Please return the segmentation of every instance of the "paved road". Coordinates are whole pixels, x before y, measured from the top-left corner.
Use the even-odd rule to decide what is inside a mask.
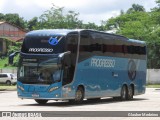
[[[50,101],[45,105],[38,105],[34,100],[30,100],[26,99],[22,100],[18,98],[17,99],[17,95],[16,91],[0,91],[0,111],[160,111],[160,89],[157,89],[149,88],[146,90],[146,94],[137,96],[134,97],[134,100],[130,101],[120,102],[122,101],[113,101],[113,99],[109,98],[103,99],[99,102],[95,101],[96,102],[91,102],[85,101],[80,105],[76,105],[70,104],[67,102],[60,102]],[[62,120],[64,119],[68,119],[66,118],[62,118]],[[99,118],[95,118],[93,119],[97,119]],[[120,118],[122,119],[124,120],[124,118]],[[135,118],[131,118],[131,120],[133,119]],[[142,120],[144,118],[140,119]]]

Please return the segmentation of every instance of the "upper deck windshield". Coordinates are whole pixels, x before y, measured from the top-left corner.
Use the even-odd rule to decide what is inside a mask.
[[[32,35],[31,36],[29,35],[25,37],[22,47],[21,52],[25,53],[40,54],[50,54],[55,53],[53,54],[62,53],[64,52],[65,38],[64,36],[44,36],[34,35],[36,36]]]
[[[51,58],[49,59],[44,60],[32,59],[21,59],[21,63],[22,61],[20,68],[19,66],[18,75],[19,79],[17,79],[23,83],[30,84],[49,84],[54,83],[60,81],[61,72],[60,65],[57,64],[57,60],[59,59],[55,58]]]

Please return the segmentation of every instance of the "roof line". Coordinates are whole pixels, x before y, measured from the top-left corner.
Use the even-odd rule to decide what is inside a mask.
[[[18,28],[24,32],[27,32],[27,30],[23,29],[16,25],[8,22],[6,21],[0,21],[0,24],[6,23]]]

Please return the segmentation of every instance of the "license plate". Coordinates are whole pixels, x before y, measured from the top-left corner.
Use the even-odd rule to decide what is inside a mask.
[[[39,94],[32,94],[32,97],[37,98],[39,97]]]

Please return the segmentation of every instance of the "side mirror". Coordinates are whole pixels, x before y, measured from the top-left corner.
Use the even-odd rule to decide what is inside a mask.
[[[60,53],[58,56],[58,64],[61,64],[63,60],[65,55],[71,54],[71,51],[67,51],[63,53]]]
[[[13,64],[14,58],[18,53],[20,53],[18,50],[17,52],[11,53],[9,56],[9,64]]]
[[[71,54],[71,51],[67,51],[63,53],[60,53],[58,57],[61,58],[62,58],[66,55]]]

